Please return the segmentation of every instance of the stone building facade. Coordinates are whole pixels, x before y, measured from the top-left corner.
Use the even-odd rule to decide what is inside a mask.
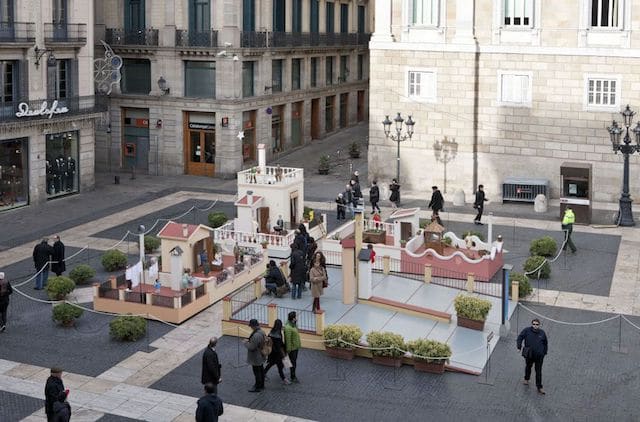
[[[368,120],[368,46],[371,16],[369,2],[360,0],[175,0],[160,2],[137,0],[107,0],[97,3],[95,41],[105,40],[124,61],[120,89],[109,96],[109,126],[96,134],[96,166],[101,169],[135,169],[140,172],[163,175],[188,174],[222,177],[235,177],[236,172],[257,162],[257,145],[266,144],[269,159],[340,129]]]
[[[392,120],[398,111],[415,119],[415,135],[401,144],[402,186],[429,196],[431,185],[447,186],[449,195],[456,189],[464,189],[468,202],[478,183],[484,183],[488,198],[500,200],[503,181],[511,176],[549,179],[551,199],[561,196],[560,167],[565,162],[591,163],[593,171],[592,201],[609,202],[619,199],[622,177],[622,156],[613,154],[608,129],[613,120],[621,121],[620,111],[628,104],[637,111],[640,106],[640,74],[633,70],[640,61],[640,17],[632,12],[640,7],[638,0],[570,0],[550,3],[539,0],[414,0],[377,0],[375,30],[370,46],[371,64],[369,175],[386,181],[395,175],[395,168],[387,164],[395,159],[395,143],[385,138],[381,123],[387,114]],[[631,157],[631,193],[640,198],[640,169],[638,157]],[[441,149],[443,141],[451,148],[446,169]]]
[[[93,20],[93,2],[78,0],[60,0],[44,2],[33,0],[0,0],[0,211],[37,203],[91,189],[94,185],[94,124],[102,109],[100,102],[94,96],[93,67],[93,42]]]

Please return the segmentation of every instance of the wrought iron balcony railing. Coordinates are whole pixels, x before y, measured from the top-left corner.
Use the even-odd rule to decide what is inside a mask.
[[[106,42],[112,46],[123,46],[127,45],[142,46],[158,46],[158,29],[127,30],[120,28],[107,28],[105,34]]]
[[[106,111],[106,97],[98,96],[76,96],[57,100],[51,99],[28,100],[9,102],[0,102],[0,124],[19,121],[48,120],[74,115],[96,113]]]
[[[176,36],[175,43],[177,47],[218,47],[218,32],[213,30],[209,31],[176,30]]]
[[[286,47],[332,46],[341,46],[366,45],[369,41],[371,34],[367,33],[312,33],[290,32],[241,32],[241,47],[251,48]]]
[[[82,23],[44,23],[45,43],[49,44],[60,43],[79,43],[86,44],[87,39],[86,30],[86,24]]]
[[[0,44],[11,43],[27,43],[31,44],[35,43],[35,23],[17,22],[0,22]]]

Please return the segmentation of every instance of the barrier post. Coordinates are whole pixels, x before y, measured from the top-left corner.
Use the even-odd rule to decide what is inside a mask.
[[[424,267],[424,283],[427,284],[431,283],[432,279],[432,268],[431,264],[425,264]]]
[[[229,321],[231,318],[232,314],[231,297],[227,296],[223,298],[223,320]]]
[[[511,280],[511,299],[516,305],[519,299],[519,282],[515,280]]]
[[[472,293],[473,293],[475,285],[475,277],[474,273],[468,273],[467,276],[467,280],[465,288],[466,288],[467,292]]]
[[[262,295],[263,290],[262,289],[262,285],[261,280],[260,278],[253,280],[254,284],[254,293],[255,299],[259,299]]]
[[[274,303],[269,303],[267,306],[267,318],[269,327],[273,327],[277,318],[277,305]]]
[[[316,324],[316,334],[319,335],[323,335],[325,324],[325,314],[324,310],[317,310],[315,314]]]
[[[384,275],[388,275],[390,272],[390,256],[386,255],[382,257],[383,267],[383,273]]]

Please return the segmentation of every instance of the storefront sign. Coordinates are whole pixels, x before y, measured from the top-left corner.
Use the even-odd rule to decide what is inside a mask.
[[[68,112],[70,110],[65,106],[59,107],[58,100],[54,100],[50,108],[47,101],[43,101],[39,109],[35,110],[31,110],[28,104],[23,102],[18,105],[18,111],[15,116],[17,117],[47,116],[50,120],[54,114],[63,114]]]
[[[215,124],[199,123],[189,123],[189,129],[204,130],[215,130]]]

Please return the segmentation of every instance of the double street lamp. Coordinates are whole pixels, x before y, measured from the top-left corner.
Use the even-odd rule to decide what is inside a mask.
[[[399,185],[400,183],[400,143],[411,138],[414,132],[414,128],[415,122],[409,114],[407,121],[405,122],[400,113],[398,112],[396,117],[394,118],[393,122],[389,119],[389,115],[386,115],[385,120],[382,122],[386,138],[391,140],[397,143],[397,163],[396,180]],[[396,133],[395,135],[391,134],[391,127],[392,123],[395,123],[395,129]],[[403,122],[406,127],[406,134],[402,134]],[[398,191],[398,203],[400,203],[400,191]]]
[[[623,123],[625,128],[621,128],[614,119],[611,126],[607,128],[609,132],[614,153],[621,152],[624,156],[623,183],[622,192],[619,201],[618,225],[623,226],[635,226],[632,211],[632,200],[629,193],[629,155],[640,151],[640,122],[638,122],[635,128],[630,129],[635,112],[630,109],[628,104],[625,109],[620,113],[623,117]],[[636,144],[632,146],[631,141],[630,130],[635,136]],[[624,136],[621,143],[621,136],[624,130]]]

